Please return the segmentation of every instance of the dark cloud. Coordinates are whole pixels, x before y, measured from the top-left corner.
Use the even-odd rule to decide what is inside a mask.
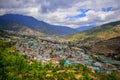
[[[59,8],[67,8],[71,7],[71,6],[79,1],[80,0],[68,0],[70,1],[62,0],[39,0],[36,2],[41,4],[42,12],[43,13],[54,12],[55,11]]]

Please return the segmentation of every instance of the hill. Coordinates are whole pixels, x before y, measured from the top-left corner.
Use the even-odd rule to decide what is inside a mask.
[[[36,34],[43,35],[43,34],[35,30],[33,30],[30,28],[26,26],[16,22],[7,20],[0,20],[0,30],[5,30],[17,32],[21,34],[28,35],[32,35]]]
[[[107,40],[101,41],[97,43],[93,46],[91,46],[90,53],[94,53],[102,55],[105,55],[106,57],[110,57],[114,59],[120,60],[120,53],[119,55],[120,51],[120,36],[118,37],[112,38]]]
[[[42,21],[40,21],[30,16],[25,16],[17,14],[5,14],[7,15],[0,16],[0,19],[5,20],[13,21],[17,23],[19,23],[26,26],[27,27],[31,28],[31,29],[39,31],[46,34],[53,35],[62,36],[66,36],[74,33],[78,31],[77,30],[64,26],[62,26],[52,25]]]
[[[82,41],[86,43],[87,42],[91,43],[89,42],[95,42],[101,40],[107,39],[115,37],[120,36],[120,31],[119,33],[120,29],[120,21],[115,21],[117,22],[113,22],[99,26],[91,29],[90,30],[86,30],[86,31],[74,34],[68,37],[67,39],[71,41]]]
[[[76,45],[85,49],[87,53],[92,54],[103,55],[110,58],[111,57],[113,59],[120,60],[120,21],[115,21],[117,22],[113,22],[99,26],[95,28],[89,29],[91,30],[86,30],[86,31],[75,34],[69,37],[68,36],[68,40],[73,41],[74,41],[74,42]]]

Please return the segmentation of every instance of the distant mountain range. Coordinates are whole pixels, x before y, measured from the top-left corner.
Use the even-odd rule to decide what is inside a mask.
[[[76,30],[78,30],[80,32],[91,29],[92,28],[97,27],[95,25],[92,25],[88,26],[84,26],[76,28]]]
[[[0,16],[0,27],[1,29],[14,30],[14,31],[20,29],[20,26],[25,26],[27,28],[34,30],[39,31],[46,34],[50,35],[63,36],[67,36],[71,34],[73,34],[79,31],[76,30],[65,26],[62,26],[52,25],[42,21],[40,21],[30,16],[25,16],[17,14],[5,14],[7,15]],[[17,27],[14,27],[15,25]],[[8,24],[9,22],[9,26]],[[14,23],[14,26],[13,25]]]

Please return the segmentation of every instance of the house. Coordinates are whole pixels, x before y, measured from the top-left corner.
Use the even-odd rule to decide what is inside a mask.
[[[61,59],[57,57],[54,58],[53,58],[50,60],[58,61]]]
[[[92,66],[101,67],[102,65],[102,64],[98,62],[96,62],[92,64],[94,65]]]
[[[33,51],[30,49],[25,49],[24,52],[25,54],[29,54]]]

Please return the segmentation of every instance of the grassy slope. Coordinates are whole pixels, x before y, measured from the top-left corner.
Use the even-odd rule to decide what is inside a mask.
[[[99,26],[95,28],[93,28],[89,30],[79,33],[69,36],[67,39],[71,41],[77,41],[75,40],[80,41],[87,41],[90,40],[88,41],[92,40],[92,41],[96,40],[107,39],[115,37],[120,36],[120,31],[119,33],[120,29],[120,25],[118,24],[120,24],[120,21],[116,21],[118,22],[114,22]],[[118,27],[117,25],[118,25],[119,25]]]

